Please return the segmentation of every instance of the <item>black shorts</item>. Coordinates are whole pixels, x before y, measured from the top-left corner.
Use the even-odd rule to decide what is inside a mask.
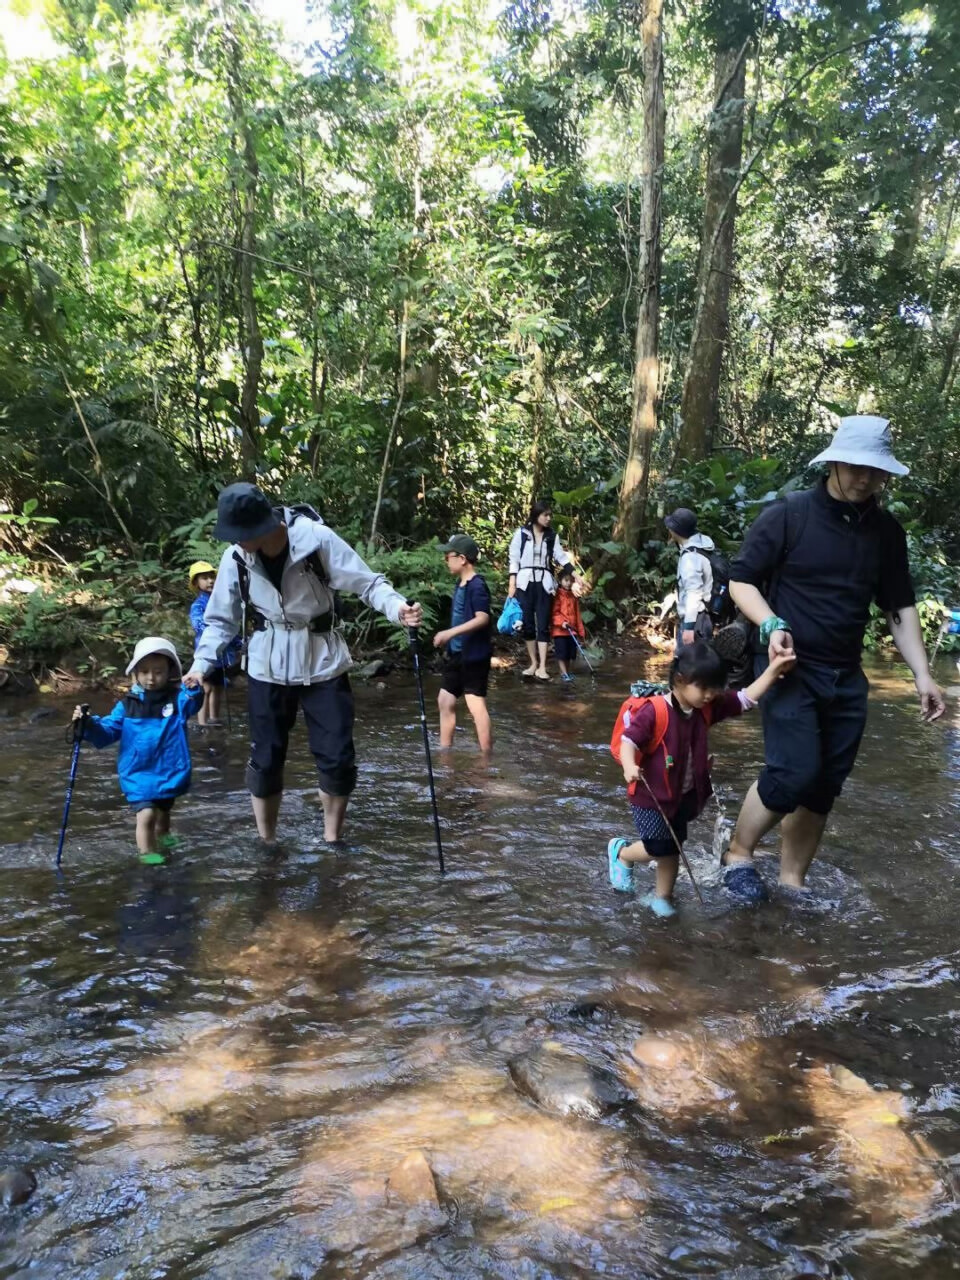
[[[238,663],[225,667],[218,666],[202,678],[204,683],[213,687],[222,687],[226,681],[233,680],[240,674],[241,668],[240,664]]]
[[[162,812],[170,812],[174,806],[176,798],[171,798],[167,799],[157,799],[144,801],[136,803],[132,806],[137,813],[150,809],[158,810]]]
[[[465,694],[483,698],[487,696],[491,657],[470,661],[464,661],[460,653],[448,654],[442,673],[441,688],[458,699]]]
[[[866,721],[869,683],[861,668],[837,669],[801,659],[795,668],[774,684],[761,701],[766,766],[758,779],[758,794],[765,807],[776,813],[787,814],[801,806],[820,815],[829,813],[855,763]],[[755,666],[757,676],[767,667],[767,655],[758,655]]]
[[[349,795],[355,787],[357,774],[353,737],[354,705],[349,679],[344,675],[307,685],[279,685],[248,677],[248,700],[251,753],[246,773],[247,786],[254,797],[265,798],[281,793],[290,732],[301,709],[306,723],[309,746],[316,763],[321,789],[328,794],[341,797]]]
[[[573,636],[569,635],[555,636],[553,641],[555,657],[558,661],[571,662],[575,661],[577,654],[577,648]]]

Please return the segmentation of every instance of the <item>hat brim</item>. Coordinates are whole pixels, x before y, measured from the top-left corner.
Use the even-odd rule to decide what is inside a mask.
[[[824,463],[836,462],[854,466],[868,466],[892,475],[903,476],[909,475],[909,469],[888,453],[876,453],[868,451],[838,449],[831,446],[812,459],[807,465],[812,466]]]
[[[168,659],[175,671],[177,680],[181,680],[183,675],[182,666],[177,655],[166,650],[158,648],[151,650],[133,658],[126,669],[126,675],[133,675],[137,666],[147,658],[153,656],[163,656]]]
[[[231,543],[239,543],[253,541],[267,535],[282,524],[281,518],[272,511],[260,524],[252,527],[235,524],[228,521],[218,520],[213,532],[213,537],[219,541]]]

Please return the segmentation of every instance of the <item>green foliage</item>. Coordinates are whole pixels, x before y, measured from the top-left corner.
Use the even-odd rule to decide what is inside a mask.
[[[156,561],[175,598],[190,560],[217,557],[210,515],[219,486],[245,475],[280,499],[311,502],[351,544],[395,548],[381,562],[443,613],[443,565],[432,566],[431,539],[464,528],[496,563],[530,499],[552,493],[558,528],[597,577],[586,611],[609,623],[650,606],[673,575],[662,541],[621,549],[616,528],[618,493],[628,455],[639,259],[640,24],[623,5],[510,5],[497,13],[464,0],[424,9],[337,0],[308,67],[291,58],[277,32],[244,0],[211,7],[175,0],[93,5],[72,0],[44,9],[56,45],[49,56],[0,61],[0,546],[52,565],[66,581],[34,602],[4,605],[3,623],[38,653],[41,639],[79,643],[60,607],[77,585],[62,563],[85,565],[101,546],[118,551],[131,585],[103,572],[104,592],[151,611],[137,566]],[[672,13],[666,70],[669,131],[663,193],[659,426],[651,446],[649,532],[666,506],[693,504],[727,550],[762,504],[796,480],[840,413],[869,407],[896,417],[898,447],[922,481],[900,486],[922,578],[960,545],[960,264],[957,237],[960,30],[945,6],[909,10],[849,0],[840,6],[768,8],[699,0]],[[681,472],[676,465],[681,391],[694,318],[716,54],[744,47],[749,62],[735,261],[711,458]],[[249,389],[251,309],[263,342],[262,367]],[[388,628],[357,616],[353,634],[380,641]],[[253,248],[240,241],[246,197],[253,201]],[[113,625],[96,611],[87,620],[94,645]],[[949,586],[930,577],[923,599],[938,600]],[[98,579],[91,564],[75,571],[83,585]]]

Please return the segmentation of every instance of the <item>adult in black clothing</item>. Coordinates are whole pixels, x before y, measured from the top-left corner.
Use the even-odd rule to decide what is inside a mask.
[[[862,645],[872,600],[884,611],[895,643],[914,676],[924,721],[937,719],[944,711],[943,695],[930,674],[909,568],[904,530],[876,501],[891,475],[908,474],[893,455],[888,421],[863,414],[843,419],[831,445],[810,464],[829,463],[829,474],[818,486],[768,507],[752,525],[731,570],[730,593],[737,606],[759,629],[758,671],[777,655],[795,649],[798,664],[762,700],[766,765],[744,801],[726,860],[724,882],[734,895],[746,901],[763,901],[768,894],[751,861],[762,836],[782,821],[781,884],[800,889],[821,840],[828,815],[855,761],[866,720],[868,683],[860,664]]]

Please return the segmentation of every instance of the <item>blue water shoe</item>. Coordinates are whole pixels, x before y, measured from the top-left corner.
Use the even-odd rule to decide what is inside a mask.
[[[620,861],[619,852],[630,843],[624,838],[612,838],[608,843],[608,861],[610,882],[613,888],[621,892],[630,892],[633,888],[633,867]]]
[[[676,915],[676,909],[668,899],[651,894],[643,896],[642,903],[646,906],[657,916],[661,918],[669,918]]]

